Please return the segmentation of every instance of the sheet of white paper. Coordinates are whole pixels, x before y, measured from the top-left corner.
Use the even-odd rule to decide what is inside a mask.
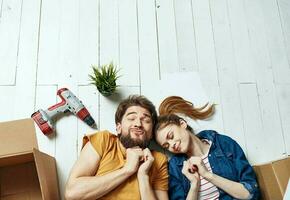
[[[152,89],[152,95],[149,96],[147,95],[148,98],[153,101],[153,102],[156,106],[158,108],[162,100],[169,96],[180,96],[198,106],[203,105],[209,101],[209,100],[202,86],[200,78],[198,74],[199,73],[191,72],[174,72],[176,73],[172,73],[164,74],[161,79],[154,84],[155,85]]]
[[[154,88],[151,89],[150,94],[146,94],[146,97],[150,99],[154,104],[158,110],[160,104],[166,97],[171,96],[179,96],[191,102],[196,106],[199,107],[210,101],[203,87],[198,73],[194,72],[176,72],[174,73],[163,74],[160,80],[154,83]],[[183,116],[190,126],[198,133],[201,128],[197,121],[192,120],[189,118]]]

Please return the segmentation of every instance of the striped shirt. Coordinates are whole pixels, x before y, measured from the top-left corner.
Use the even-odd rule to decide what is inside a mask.
[[[219,192],[216,186],[211,183],[212,182],[207,181],[204,177],[200,176],[200,188],[198,194],[198,199],[201,200],[215,200],[219,199]],[[208,158],[208,153],[202,156],[203,162],[206,167],[207,168],[209,172],[213,172],[212,171]],[[207,140],[204,141],[210,144],[211,147],[211,141]]]

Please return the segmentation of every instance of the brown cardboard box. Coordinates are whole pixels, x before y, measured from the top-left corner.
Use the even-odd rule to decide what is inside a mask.
[[[47,200],[55,200],[59,199],[58,180],[56,170],[56,163],[54,158],[38,150],[35,128],[33,120],[29,118],[29,119],[20,120],[0,123],[0,200],[36,200],[40,199]]]
[[[260,165],[253,166],[256,173],[258,180],[259,185],[261,192],[262,198],[260,199],[267,200],[282,200],[285,193],[290,175],[290,157],[287,157],[287,158]]]

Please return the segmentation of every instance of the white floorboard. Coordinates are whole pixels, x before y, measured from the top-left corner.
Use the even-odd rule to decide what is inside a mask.
[[[18,49],[19,39],[20,26],[21,14],[22,1],[15,0],[9,1],[5,1],[1,1],[0,26],[0,46],[1,44],[0,53],[0,58],[1,62],[0,69],[1,73],[0,74],[0,85],[15,85],[15,76],[17,64]]]
[[[106,129],[115,133],[114,114],[119,102],[131,94],[144,94],[158,107],[161,100],[170,95],[179,95],[199,106],[209,102],[216,104],[216,113],[211,119],[203,121],[189,121],[196,132],[207,129],[213,129],[230,136],[238,141],[253,165],[290,155],[290,85],[290,4],[288,0],[239,0],[235,1],[219,0],[134,0],[96,0],[79,1],[75,0],[27,0],[23,1],[9,0],[0,0],[0,106],[0,121],[6,121],[27,118],[38,109],[45,109],[62,100],[55,94],[59,88],[67,87],[81,99],[97,123],[97,129],[93,129],[71,114],[62,115],[56,119],[56,133],[48,137],[37,130],[38,143],[41,150],[56,158],[60,190],[63,199],[65,185],[70,171],[81,150],[83,135]],[[100,95],[95,86],[89,84],[88,74],[92,73],[91,65],[103,65],[112,62],[120,69],[117,93],[108,98]]]
[[[161,76],[162,78],[162,73],[174,72],[178,72],[180,67],[179,65],[177,47],[176,29],[174,11],[174,7],[173,0],[157,0],[156,3],[156,11],[158,36],[159,58]]]
[[[210,6],[208,0],[192,0],[192,9],[194,25],[195,29],[196,41],[197,56],[198,64],[198,68],[200,73],[201,79],[204,84],[214,85],[218,85],[217,68],[216,64],[215,45],[213,35]]]

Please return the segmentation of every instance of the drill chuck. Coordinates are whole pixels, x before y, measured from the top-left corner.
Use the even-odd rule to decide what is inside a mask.
[[[95,127],[96,125],[94,119],[89,115],[84,118],[84,122],[91,127]]]

